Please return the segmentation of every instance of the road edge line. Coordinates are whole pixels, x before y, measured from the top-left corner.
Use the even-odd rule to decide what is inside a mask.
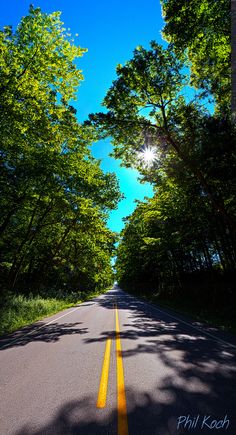
[[[141,304],[149,306],[150,308],[160,312],[184,324],[185,324],[203,334],[207,335],[216,341],[217,341],[233,348],[236,350],[236,346],[233,344],[215,336],[210,333],[187,322],[178,317],[172,315],[167,312],[162,310],[149,302],[144,301],[138,298],[127,293],[129,297],[134,298],[132,299],[137,299],[140,304],[141,301]]]
[[[67,313],[63,314],[65,315],[60,316],[45,324],[41,325],[38,327],[27,333],[26,333],[20,337],[18,337],[6,344],[2,346],[0,346],[0,350],[6,348],[4,347],[9,347],[14,343],[21,340],[25,337],[32,334],[37,331],[58,320],[72,313],[80,308],[80,306],[76,308],[75,308],[71,311]],[[31,326],[32,324],[31,325],[27,325],[27,326]],[[42,321],[44,320],[39,320]],[[15,332],[17,332],[16,330]]]

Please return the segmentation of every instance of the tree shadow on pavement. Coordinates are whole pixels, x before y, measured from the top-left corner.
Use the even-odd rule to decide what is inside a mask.
[[[157,374],[153,377],[159,383],[152,399],[147,393],[147,400],[149,404],[145,409],[146,419],[152,410],[161,409],[161,414],[167,425],[164,431],[142,432],[161,435],[178,432],[168,432],[167,428],[173,419],[173,415],[186,415],[199,416],[210,415],[218,420],[228,414],[233,428],[231,433],[229,429],[225,432],[236,435],[236,414],[235,410],[236,396],[236,351],[235,347],[206,335],[203,331],[196,329],[176,318],[166,315],[162,312],[155,311],[149,306],[133,298],[120,297],[118,303],[119,310],[128,310],[124,315],[125,320],[120,327],[120,337],[122,341],[122,354],[124,362],[124,369],[133,367],[141,385],[143,381],[143,390],[145,390],[145,375],[148,379],[149,361],[149,356],[156,359]],[[109,338],[115,338],[115,331],[104,331],[99,336],[84,339],[84,343],[102,342]],[[127,380],[126,385],[129,402],[135,399],[134,404],[138,399],[133,390],[131,399]],[[103,307],[112,308],[112,297],[107,301],[102,299],[101,303]],[[140,412],[144,416],[142,406],[133,420],[136,426]],[[222,433],[224,430],[211,430],[207,428],[206,433]],[[197,435],[202,434],[204,429],[198,427],[199,431],[194,431]],[[142,358],[137,366],[137,355]],[[172,405],[167,407],[166,403],[169,399]]]
[[[112,294],[102,298],[97,298],[96,303],[105,308],[112,309],[117,302],[119,310],[127,310],[120,314],[120,337],[122,341],[122,350],[128,411],[129,435],[187,435],[192,432],[197,435],[208,435],[225,433],[229,435],[236,435],[236,414],[235,410],[236,396],[236,354],[235,349],[222,342],[211,338],[170,316],[159,313],[136,299],[125,297],[121,294],[115,302],[116,294]],[[96,398],[87,396],[79,400],[66,401],[49,413],[54,417],[49,421],[37,422],[32,421],[25,410],[25,424],[12,434],[17,435],[117,435],[117,409],[96,410]],[[205,416],[209,416],[207,424],[211,423],[213,419],[223,420],[226,415],[230,422],[228,429],[211,429],[207,426],[201,427]],[[87,346],[95,342],[103,342],[109,337],[115,339],[116,335],[114,330],[107,330],[96,336],[83,339]],[[195,429],[183,425],[177,430],[178,417],[185,416],[191,419],[196,418],[199,414],[199,421]],[[144,380],[149,378],[149,361],[155,369],[149,384]],[[45,414],[47,414],[47,404],[45,404]],[[72,332],[75,327],[71,324]]]
[[[50,343],[54,343],[58,341],[62,336],[68,335],[81,334],[85,334],[88,332],[88,328],[82,328],[77,326],[82,324],[82,322],[68,323],[53,323],[48,325],[43,322],[38,322],[37,325],[34,324],[17,331],[7,336],[0,338],[0,350],[4,350],[10,348],[20,346],[24,346],[31,342],[35,342],[37,341]]]
[[[182,415],[188,415],[182,413],[184,407],[189,410],[188,414],[192,415],[192,418],[199,414],[199,421],[195,431],[193,431],[196,435],[207,435],[225,432],[210,429],[205,425],[201,428],[206,412],[205,407],[202,408],[202,395],[198,392],[187,392],[183,386],[174,386],[170,379],[165,378],[162,385],[154,388],[152,392],[140,393],[130,388],[127,392],[127,397],[129,405],[128,410],[128,417],[129,435],[186,435],[193,432],[189,429],[189,424],[184,427],[183,423],[177,430],[178,424],[178,417]],[[96,409],[94,400],[88,396],[80,400],[69,401],[61,406],[55,415],[49,422],[40,424],[36,423],[27,423],[21,428],[13,433],[13,435],[117,435],[117,411],[114,409],[104,413],[104,410],[100,410]],[[214,418],[223,419],[226,413],[222,408],[218,415],[209,412],[210,417],[207,421],[208,427]],[[229,423],[229,428],[224,431],[229,435],[235,435],[235,419],[233,422],[228,413]],[[199,410],[191,409],[191,402],[199,403]]]

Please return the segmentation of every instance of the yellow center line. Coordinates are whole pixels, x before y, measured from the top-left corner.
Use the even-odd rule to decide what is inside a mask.
[[[104,408],[106,405],[107,390],[108,386],[109,369],[110,359],[111,343],[111,339],[107,339],[103,363],[101,378],[97,401],[97,408]]]
[[[118,311],[117,306],[115,310],[116,316],[116,344],[117,366],[117,397],[118,419],[118,435],[128,435],[128,424],[127,415],[126,398],[125,391],[124,374],[122,356],[121,346],[120,333],[119,322]]]

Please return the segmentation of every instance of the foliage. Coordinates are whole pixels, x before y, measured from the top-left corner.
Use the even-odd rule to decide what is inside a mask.
[[[22,289],[26,292],[67,286],[72,289],[88,291],[110,284],[113,276],[110,260],[114,245],[115,235],[105,227],[109,210],[115,208],[120,197],[117,180],[114,174],[102,172],[98,162],[91,155],[89,148],[95,138],[92,128],[79,125],[76,116],[76,111],[70,103],[82,79],[82,75],[75,62],[86,50],[74,45],[60,20],[60,13],[45,14],[31,6],[28,16],[24,17],[14,33],[11,28],[5,27],[0,33],[0,57],[1,67],[0,110],[1,172],[0,176],[1,194],[0,200],[1,210],[1,271],[0,276],[4,290],[9,289]]]
[[[230,58],[231,49],[230,44],[230,36],[231,22],[230,9],[231,1],[229,0],[191,0],[187,2],[183,0],[162,0],[163,16],[166,23],[163,30],[163,34],[166,40],[174,44],[176,52],[182,52],[185,50],[190,62],[191,70],[191,83],[195,86],[209,92],[214,95],[217,103],[222,109],[226,110],[230,102],[231,71]]]
[[[183,64],[180,60],[176,58],[171,46],[165,49],[154,41],[151,41],[151,50],[147,50],[140,46],[135,49],[133,58],[124,65],[117,65],[117,73],[118,77],[113,83],[108,91],[103,103],[109,111],[106,114],[102,113],[90,115],[90,120],[97,128],[102,135],[112,135],[114,146],[114,155],[118,158],[122,157],[123,161],[128,165],[137,165],[138,163],[134,151],[139,151],[147,140],[151,145],[154,141],[161,147],[166,147],[166,112],[180,103],[183,100],[179,94],[185,82],[185,77],[182,71]]]
[[[104,104],[109,112],[90,115],[90,122],[104,135],[111,135],[113,139],[115,157],[122,158],[125,165],[134,165],[152,182],[154,174],[146,171],[138,161],[137,152],[148,146],[156,147],[158,150],[160,163],[170,156],[174,155],[177,162],[181,160],[186,170],[193,175],[201,188],[209,198],[215,211],[221,213],[227,224],[236,229],[235,217],[227,209],[225,201],[217,187],[201,167],[201,143],[205,128],[204,123],[208,121],[211,117],[201,105],[201,100],[186,102],[181,92],[186,82],[186,78],[183,74],[183,63],[175,54],[171,45],[166,49],[152,41],[150,51],[139,46],[134,52],[134,56],[124,67],[118,66],[117,70],[118,78],[113,83],[104,100]],[[221,123],[221,115],[216,115],[212,117],[212,126]],[[234,127],[230,125],[230,121],[225,117],[225,122],[234,137]]]
[[[137,291],[142,290],[168,298],[177,296],[201,301],[202,305],[220,306],[223,299],[228,303],[234,302],[233,283],[235,276],[236,250],[236,215],[235,190],[236,156],[235,152],[236,134],[228,109],[230,99],[228,45],[229,36],[228,23],[224,23],[227,33],[217,40],[217,26],[211,36],[210,27],[206,29],[207,35],[205,39],[198,38],[198,18],[200,24],[205,8],[209,6],[205,19],[213,26],[219,18],[212,14],[215,7],[210,1],[189,2],[193,5],[169,0],[165,2],[165,10],[170,20],[165,29],[172,29],[170,44],[166,49],[152,40],[150,50],[139,46],[135,49],[131,60],[117,67],[117,79],[113,82],[104,100],[107,113],[91,114],[87,125],[94,125],[101,137],[112,136],[115,157],[122,159],[124,165],[136,167],[142,175],[142,179],[153,184],[155,191],[154,198],[139,203],[132,215],[127,218],[118,249],[116,266],[118,282],[126,289]],[[217,100],[217,109],[213,115],[204,108],[202,89]],[[155,158],[148,167],[138,155],[146,149],[153,150]],[[197,97],[191,101],[184,97],[186,84],[198,87]],[[186,24],[181,13],[191,14],[191,8],[193,14],[190,20],[190,31],[180,32]],[[192,63],[190,82],[186,72],[186,49]],[[224,53],[225,59],[222,66],[225,75],[219,74],[217,68]],[[182,47],[180,33],[186,40]],[[172,13],[175,7],[178,14]]]
[[[138,204],[132,215],[127,218],[125,227],[121,235],[121,240],[118,249],[116,266],[118,282],[125,288],[135,292],[155,294],[165,298],[184,298],[199,301],[199,306],[217,306],[224,305],[224,301],[234,303],[233,283],[235,278],[236,246],[235,236],[224,223],[221,216],[213,214],[208,199],[199,189],[194,180],[185,173],[184,177],[159,175],[159,180],[154,197]]]

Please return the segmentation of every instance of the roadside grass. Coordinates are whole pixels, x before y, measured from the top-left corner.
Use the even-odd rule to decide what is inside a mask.
[[[47,298],[39,295],[37,296],[31,296],[27,297],[22,295],[13,295],[7,299],[3,306],[0,307],[0,336],[4,334],[11,333],[18,329],[42,319],[48,316],[83,302],[107,291],[109,289],[104,289],[103,291],[77,294],[70,296],[68,295],[63,298],[58,299],[54,297]]]

